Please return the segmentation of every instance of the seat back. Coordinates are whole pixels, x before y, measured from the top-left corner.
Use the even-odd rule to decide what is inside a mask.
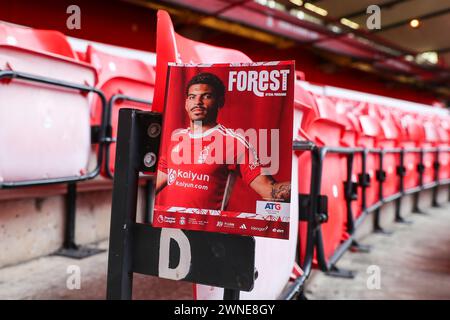
[[[89,45],[86,52],[86,61],[95,67],[98,73],[99,79],[98,86],[104,93],[108,101],[115,95],[124,95],[133,98],[151,102],[153,100],[155,80],[155,72],[154,68],[140,60],[122,57],[103,52],[93,46]],[[117,136],[118,115],[121,108],[133,108],[150,111],[152,107],[148,104],[133,102],[121,99],[111,105],[111,107],[108,123],[111,127],[111,136],[114,140]],[[116,150],[116,143],[112,142],[107,147],[107,157],[101,173],[105,176],[109,177],[113,175],[114,171]],[[92,125],[99,125],[101,121],[101,101],[97,98],[92,101],[91,118]]]
[[[253,62],[248,56],[241,52],[236,50],[214,46],[188,39],[175,33],[171,19],[167,12],[159,10],[157,16],[157,38],[156,42],[157,62],[156,74],[157,78],[153,107],[155,111],[163,112],[164,106],[164,101],[167,67],[167,63],[171,62],[196,63],[218,63],[222,62],[231,63],[240,63]]]
[[[435,123],[433,123],[430,119],[426,119],[422,117],[418,119],[422,124],[424,132],[424,142],[423,146],[426,148],[431,148],[435,147],[439,145],[439,134]],[[435,174],[434,163],[436,159],[436,154],[433,152],[426,152],[424,155],[424,162],[425,170],[423,176],[423,183],[429,183],[435,181]]]
[[[383,161],[383,170],[386,175],[386,179],[383,184],[383,198],[397,193],[400,191],[400,180],[398,175],[396,169],[400,164],[400,155],[397,153],[385,153]],[[383,110],[385,111],[384,118],[380,120],[380,125],[381,133],[376,144],[378,148],[385,149],[390,149],[398,147],[399,131],[392,117],[387,110]]]
[[[375,118],[371,116],[367,115],[359,115],[358,119],[360,125],[360,129],[357,140],[360,147],[368,148],[372,148],[376,147],[376,142],[378,137],[380,133],[380,128],[379,124]],[[376,172],[379,168],[379,158],[378,154],[372,153],[368,153],[366,161],[366,172],[370,177],[370,186],[366,190],[366,203],[367,207],[369,207],[376,203],[379,199],[379,183],[376,177]]]
[[[423,127],[419,125],[414,117],[409,113],[402,113],[400,122],[404,130],[404,135],[401,144],[404,148],[409,148],[422,147],[424,139],[424,132]],[[416,187],[419,185],[419,174],[417,168],[420,162],[420,156],[418,153],[414,153],[406,152],[404,159],[406,170],[404,179],[404,183],[405,189]]]
[[[76,60],[78,59],[76,54],[63,34],[57,31],[49,30],[41,30],[17,26],[2,22],[0,25],[0,45],[5,46],[17,46],[23,49],[41,53],[57,55]]]
[[[89,171],[91,144],[89,117],[89,101],[92,95],[56,86],[16,79],[2,82],[0,93],[0,143],[2,150],[0,157],[0,182],[5,183],[33,183],[40,184],[51,179],[77,179]],[[0,71],[15,71],[77,84],[94,86],[96,82],[96,73],[93,68],[79,61],[64,36],[58,32],[28,29],[0,23]]]
[[[346,156],[332,153],[328,153],[325,157],[323,163],[321,186],[321,194],[326,196],[328,200],[328,221],[321,225],[321,229],[323,248],[323,255],[327,262],[335,252],[340,243],[348,238],[346,227],[347,220],[346,211],[346,202],[344,196],[344,183],[347,175],[346,160]],[[342,146],[342,140],[343,134],[346,130],[346,123],[342,115],[338,115],[336,111],[335,104],[327,97],[315,94],[314,96],[316,104],[316,112],[317,116],[311,123],[307,129],[308,136],[319,146],[333,146],[337,147]],[[303,152],[299,158],[299,192],[302,194],[309,194],[310,178],[311,155],[307,152]],[[305,236],[307,229],[307,225],[301,222],[299,231],[300,237],[300,258],[304,259],[306,251],[306,241]],[[316,258],[319,253],[315,252]]]

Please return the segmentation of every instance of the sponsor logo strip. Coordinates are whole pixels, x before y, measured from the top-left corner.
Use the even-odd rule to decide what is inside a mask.
[[[289,235],[289,222],[267,220],[253,219],[235,217],[204,214],[193,214],[155,209],[154,213],[155,217],[153,227],[176,228],[181,229],[214,232],[222,232],[234,234],[275,238],[282,239],[288,239]]]

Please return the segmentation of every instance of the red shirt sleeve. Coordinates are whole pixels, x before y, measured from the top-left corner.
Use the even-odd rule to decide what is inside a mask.
[[[167,174],[168,173],[167,166],[167,162],[164,152],[160,157],[158,164],[158,170],[163,172]]]
[[[241,177],[246,184],[250,184],[257,176],[261,175],[261,165],[256,152],[252,145],[248,144],[244,150],[245,150],[243,155],[238,155],[238,170]],[[244,158],[243,160],[242,162],[242,158]]]

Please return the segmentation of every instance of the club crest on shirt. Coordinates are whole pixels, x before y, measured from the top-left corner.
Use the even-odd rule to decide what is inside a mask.
[[[168,176],[167,183],[168,185],[172,185],[175,181],[177,177],[176,170],[172,169],[168,169]]]
[[[209,145],[204,148],[203,149],[200,153],[197,162],[200,164],[202,164],[206,162],[206,159],[209,154],[210,150],[210,146]]]

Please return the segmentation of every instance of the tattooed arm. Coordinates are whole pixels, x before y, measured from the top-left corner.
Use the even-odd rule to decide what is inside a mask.
[[[261,175],[256,178],[250,183],[250,187],[258,193],[264,200],[269,201],[290,201],[290,196],[291,186],[290,182],[276,182],[272,176]]]

